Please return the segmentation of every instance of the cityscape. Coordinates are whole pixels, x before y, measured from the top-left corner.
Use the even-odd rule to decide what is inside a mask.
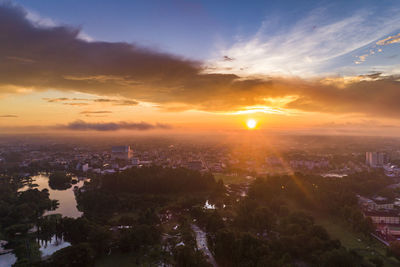
[[[222,180],[224,187],[223,196],[209,196],[199,207],[206,212],[220,212],[226,215],[222,219],[227,220],[232,209],[251,195],[253,185],[259,177],[290,177],[299,175],[314,176],[317,182],[322,183],[319,179],[332,183],[354,179],[355,183],[370,183],[366,188],[352,193],[355,200],[354,207],[366,221],[370,223],[367,234],[360,239],[359,229],[350,235],[360,248],[367,246],[388,247],[400,237],[400,167],[400,143],[398,138],[306,136],[263,136],[262,140],[280,140],[275,143],[265,142],[257,142],[252,145],[244,144],[247,149],[243,151],[243,139],[227,142],[225,136],[215,137],[207,142],[190,138],[183,140],[179,137],[162,138],[158,137],[147,138],[139,137],[116,143],[113,138],[105,137],[93,140],[33,136],[29,137],[2,136],[0,144],[0,176],[4,179],[11,176],[19,185],[18,192],[37,189],[50,191],[50,198],[57,196],[58,206],[45,211],[44,217],[61,216],[80,218],[88,212],[79,207],[80,195],[84,195],[94,181],[108,177],[116,177],[134,170],[150,170],[157,167],[174,170],[185,169],[205,175],[211,174],[217,180]],[[180,236],[178,217],[192,213],[177,207],[172,209],[163,209],[159,213],[159,225],[171,229],[162,234],[162,245],[171,252],[177,247],[184,246],[185,242]],[[206,229],[195,222],[199,219],[194,218],[190,226],[194,234],[194,247],[204,255],[205,264],[217,265],[214,254],[208,245]],[[38,237],[33,240],[38,244],[43,259],[51,259],[50,255],[59,250],[71,246],[71,242],[64,239],[63,235],[51,234],[49,239]],[[108,223],[110,232],[128,231],[133,226],[122,219]],[[2,254],[0,258],[10,262],[17,259],[7,240],[2,240]],[[59,187],[50,183],[49,177],[53,173],[66,173],[70,179],[67,183]],[[25,235],[36,235],[40,228],[33,226]],[[340,227],[349,232],[348,223],[344,221]],[[371,248],[366,251],[379,253],[376,248]],[[253,140],[261,137],[251,132]]]

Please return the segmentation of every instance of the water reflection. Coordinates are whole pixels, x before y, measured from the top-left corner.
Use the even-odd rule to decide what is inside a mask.
[[[11,266],[15,263],[17,259],[15,255],[12,253],[6,253],[8,254],[4,254],[0,255],[0,267],[7,267]]]
[[[85,180],[79,180],[77,184],[75,184],[71,187],[65,190],[52,190],[48,184],[49,176],[45,174],[40,174],[32,177],[31,185],[37,185],[37,189],[41,190],[45,188],[49,190],[50,199],[55,199],[59,201],[59,205],[57,209],[50,211],[46,211],[44,215],[56,214],[57,213],[61,214],[64,216],[75,218],[79,217],[83,214],[77,208],[77,203],[75,198],[74,189],[75,185],[79,188],[83,186]],[[29,189],[29,185],[25,185],[25,186],[18,190],[23,191]]]
[[[39,246],[40,244],[40,249],[39,249],[43,258],[45,258],[51,255],[55,252],[63,248],[67,247],[71,245],[69,242],[64,241],[64,239],[56,236],[57,235],[55,235],[51,237],[51,240],[38,240]]]

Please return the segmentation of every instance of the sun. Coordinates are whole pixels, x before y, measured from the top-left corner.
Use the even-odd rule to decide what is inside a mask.
[[[250,129],[254,129],[256,127],[257,123],[257,121],[253,119],[248,119],[246,123],[248,128]]]

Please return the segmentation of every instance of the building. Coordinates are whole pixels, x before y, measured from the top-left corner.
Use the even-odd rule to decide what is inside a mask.
[[[87,163],[83,165],[82,166],[82,170],[83,172],[87,172],[89,169],[89,164]]]
[[[191,161],[187,163],[187,165],[188,169],[195,170],[199,171],[203,169],[203,165],[202,161],[198,160],[194,161]]]
[[[132,158],[133,152],[130,147],[131,146],[113,146],[112,149],[112,158],[115,159],[119,159],[128,160]]]
[[[133,166],[137,166],[141,163],[140,162],[139,158],[135,157],[136,158],[132,158],[132,164]]]
[[[388,163],[384,165],[383,166],[384,172],[386,176],[391,177],[400,177],[400,167],[396,166],[398,165],[395,165]]]
[[[382,152],[366,152],[366,164],[371,167],[375,168],[379,167],[383,167],[387,160],[386,159],[386,154]]]
[[[380,224],[382,225],[377,225],[377,231],[384,239],[388,241],[393,240],[393,241],[399,238],[400,238],[400,225],[392,224]]]
[[[358,195],[358,201],[362,209],[365,210],[371,211],[372,210],[393,210],[394,208],[394,203],[386,198],[380,197],[376,197],[373,199],[371,199]]]
[[[400,224],[400,221],[399,212],[392,210],[382,211],[374,210],[372,211],[364,211],[364,215],[365,217],[369,217],[371,218],[373,223],[376,224]]]

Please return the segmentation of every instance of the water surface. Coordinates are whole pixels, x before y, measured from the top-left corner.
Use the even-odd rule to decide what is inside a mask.
[[[40,174],[32,177],[32,184],[36,184],[39,186],[35,187],[39,190],[45,189],[49,189],[50,199],[54,199],[59,201],[59,205],[57,209],[50,211],[46,211],[44,215],[56,214],[58,213],[64,216],[68,217],[77,218],[81,216],[82,212],[77,209],[77,204],[74,191],[74,187],[76,186],[79,188],[83,186],[85,180],[79,180],[77,184],[72,185],[72,187],[65,190],[52,190],[48,184],[49,178],[48,174]],[[19,191],[24,191],[29,189],[29,185],[25,185],[25,186],[19,189]]]
[[[55,234],[51,239],[50,241],[44,240],[38,240],[39,246],[40,244],[40,250],[42,258],[45,258],[51,255],[55,252],[63,248],[67,247],[71,245],[69,242],[64,241],[64,239],[62,238],[58,238]]]
[[[0,255],[0,267],[7,267],[11,266],[15,263],[17,259],[15,255],[12,253],[6,253],[8,254],[4,254]]]

